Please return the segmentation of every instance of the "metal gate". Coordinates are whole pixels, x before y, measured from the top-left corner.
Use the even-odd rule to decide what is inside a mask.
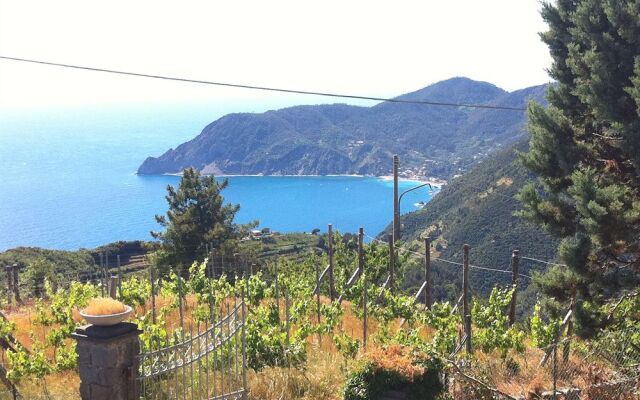
[[[161,349],[139,353],[139,377],[140,399],[164,399],[219,400],[246,399],[247,387],[246,367],[245,308],[244,297],[240,302],[229,306],[225,315],[212,323],[203,331],[198,328],[184,334],[184,338],[177,343]]]

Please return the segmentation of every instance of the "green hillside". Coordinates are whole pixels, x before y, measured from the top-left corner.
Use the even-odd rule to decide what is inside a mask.
[[[514,146],[500,151],[480,163],[469,172],[451,181],[424,209],[404,215],[401,219],[403,241],[409,242],[427,235],[431,237],[442,258],[458,262],[462,262],[462,246],[466,243],[471,246],[471,264],[496,269],[509,269],[512,250],[519,249],[522,256],[547,260],[554,259],[558,241],[536,227],[512,215],[519,207],[519,203],[514,197],[517,191],[533,177],[517,160],[516,150],[526,149],[527,143],[522,140]],[[453,296],[459,289],[461,277],[461,267],[435,262],[436,276],[435,280],[436,294],[440,298]],[[485,296],[495,284],[510,284],[511,274],[476,269],[472,269],[471,277],[473,292]],[[520,271],[529,276],[536,270],[543,270],[545,265],[522,259]],[[522,278],[522,282],[526,287],[531,282],[528,278]],[[382,235],[387,235],[388,229]]]

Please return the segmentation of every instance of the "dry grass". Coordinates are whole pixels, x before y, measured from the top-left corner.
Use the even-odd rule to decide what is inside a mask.
[[[411,382],[417,377],[424,374],[425,369],[422,367],[414,365],[410,349],[406,347],[398,345],[392,345],[385,349],[376,346],[368,350],[363,356],[366,359],[371,361],[377,367],[385,370],[396,371],[408,381]]]
[[[552,370],[553,362],[551,358],[544,367],[539,367],[539,363],[544,353],[539,349],[528,346],[523,354],[510,354],[512,362],[508,363],[502,359],[498,353],[488,353],[476,352],[476,366],[471,374],[475,376],[480,375],[485,382],[503,392],[516,396],[523,396],[527,398],[537,398],[540,393],[553,390],[553,375]],[[561,348],[558,352],[557,373],[557,388],[587,388],[595,384],[614,379],[614,373],[611,369],[592,359],[586,361],[580,356],[572,352],[566,363],[562,359],[562,353]],[[517,365],[518,369],[514,371],[513,365]]]
[[[80,399],[79,388],[80,382],[78,374],[73,371],[64,372],[48,375],[40,379],[26,379],[20,382],[18,389],[19,393],[26,399],[32,399],[71,400]]]
[[[18,391],[24,398],[33,399],[79,399],[79,375],[74,371],[63,372],[50,374],[41,379],[31,378],[26,378],[22,380],[18,386]],[[33,346],[33,341],[44,342],[47,334],[52,330],[57,328],[57,326],[48,327],[38,326],[34,323],[35,313],[33,304],[29,303],[22,307],[11,309],[10,313],[5,312],[5,314],[16,326],[14,337],[30,351]],[[45,352],[46,356],[50,359],[54,358],[54,352],[53,348],[48,348]],[[74,313],[74,320],[77,322],[83,321],[77,310]],[[74,342],[71,338],[65,341],[67,346],[72,346]],[[2,363],[6,365],[6,357],[2,349]],[[0,393],[0,399],[5,398]]]
[[[343,360],[339,355],[315,348],[310,349],[308,361],[304,369],[300,369],[276,367],[266,368],[258,373],[250,372],[248,376],[250,393],[249,398],[255,400],[338,400],[342,398],[341,392],[344,382]]]
[[[89,301],[86,308],[83,311],[84,314],[89,315],[101,316],[102,315],[109,315],[122,313],[126,311],[125,305],[119,301],[111,298],[100,297],[98,298],[94,298]]]

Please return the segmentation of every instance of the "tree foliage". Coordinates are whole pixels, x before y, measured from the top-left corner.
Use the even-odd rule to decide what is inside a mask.
[[[598,302],[629,285],[637,285],[637,274],[632,272],[640,266],[638,241],[640,230],[640,2],[631,0],[589,0],[575,1],[559,0],[557,5],[543,4],[542,15],[550,29],[540,36],[549,47],[554,62],[548,73],[558,82],[548,89],[548,109],[531,102],[529,109],[530,150],[521,156],[525,165],[539,176],[537,183],[524,186],[519,195],[523,208],[521,214],[561,238],[559,255],[568,268],[553,271],[553,279],[539,279],[542,290],[566,304],[572,296],[578,298],[578,314],[585,327],[596,325],[595,317],[587,315],[584,302]]]
[[[164,228],[164,232],[152,232],[152,236],[161,241],[161,249],[158,253],[156,260],[159,266],[175,268],[179,271],[187,271],[195,260],[204,259],[206,255],[206,244],[212,244],[214,248],[232,247],[241,234],[244,227],[234,223],[234,218],[239,209],[239,205],[225,204],[221,193],[228,185],[228,180],[218,181],[212,176],[201,176],[197,170],[190,168],[185,170],[177,190],[172,186],[168,184],[166,198],[169,208],[166,216],[156,215],[156,221]]]

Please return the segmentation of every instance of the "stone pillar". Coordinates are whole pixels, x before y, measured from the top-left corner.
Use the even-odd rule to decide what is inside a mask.
[[[83,400],[139,400],[139,392],[138,376],[139,364],[138,354],[140,349],[138,336],[141,332],[134,323],[123,322],[116,325],[106,327],[90,325],[77,328],[72,336],[77,341],[76,348],[78,359],[80,381],[80,395]]]

